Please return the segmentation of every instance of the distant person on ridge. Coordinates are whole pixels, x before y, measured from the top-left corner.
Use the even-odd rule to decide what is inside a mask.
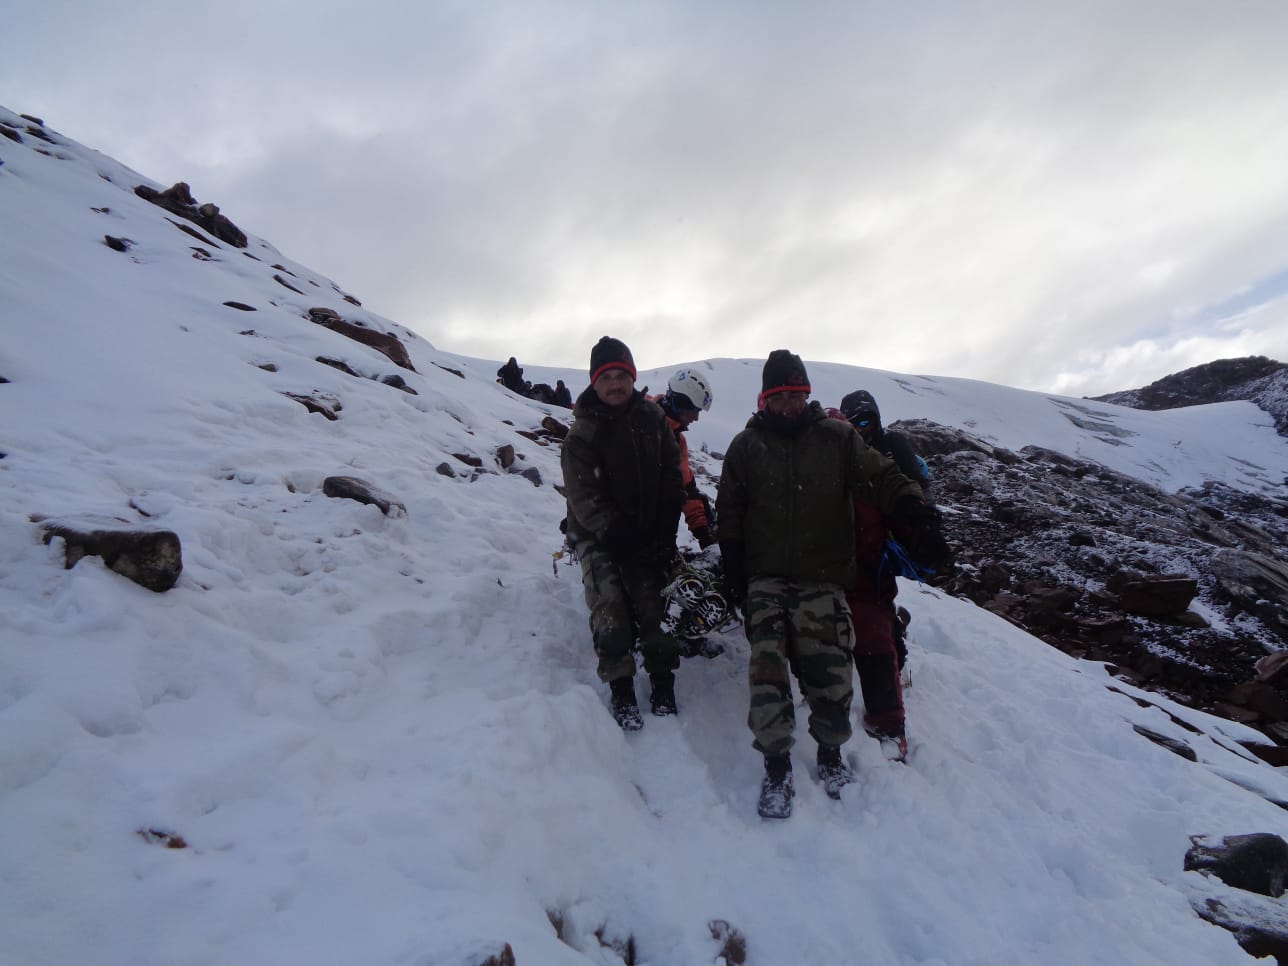
[[[564,442],[561,457],[567,501],[567,537],[580,562],[599,678],[610,685],[612,714],[622,730],[633,731],[643,726],[633,685],[636,666],[632,648],[638,632],[644,666],[651,680],[651,713],[661,716],[677,714],[673,675],[680,662],[679,642],[660,628],[665,606],[662,594],[676,550],[676,532],[684,498],[677,441],[662,410],[634,388],[636,370],[631,353],[622,341],[605,336],[591,349],[590,385],[576,400],[573,423]]]
[[[519,366],[515,357],[511,356],[506,364],[497,370],[497,377],[504,387],[520,395],[527,396],[528,387],[523,377],[524,370]]]
[[[554,390],[553,399],[553,404],[569,409],[573,409],[573,403],[570,391],[562,379],[558,380]]]
[[[854,777],[840,750],[851,734],[849,715],[853,694],[851,659],[854,636],[844,594],[855,578],[852,498],[867,491],[881,509],[916,533],[919,550],[932,558],[947,550],[918,486],[905,478],[891,461],[867,447],[853,429],[827,416],[817,402],[806,404],[811,387],[801,358],[782,349],[773,351],[762,368],[762,407],[730,444],[726,456],[717,501],[720,544],[730,595],[742,605],[751,652],[749,666],[750,702],[748,723],[766,765],[757,811],[764,818],[788,818],[794,793],[790,752],[794,742],[795,711],[790,680],[793,665],[810,710],[809,731],[818,743],[818,774],[828,794],[835,798]]]
[[[694,369],[681,369],[670,378],[666,392],[653,399],[662,409],[675,436],[679,447],[679,466],[686,497],[683,507],[683,514],[688,527],[701,548],[705,549],[717,541],[711,527],[710,503],[698,490],[688,457],[688,446],[685,433],[689,426],[698,420],[702,412],[709,411],[713,398],[708,380]]]

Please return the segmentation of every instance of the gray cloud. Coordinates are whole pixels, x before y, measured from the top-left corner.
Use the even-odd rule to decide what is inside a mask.
[[[1288,94],[1288,8],[1271,0],[1224,8],[1201,2],[852,4],[664,3],[604,7],[566,2],[400,5],[376,0],[357,9],[343,3],[230,3],[196,12],[154,2],[86,10],[60,1],[10,18],[29,42],[10,48],[0,70],[8,108],[45,114],[51,125],[163,182],[182,180],[289,256],[329,275],[373,310],[415,327],[446,350],[489,357],[580,367],[590,342],[605,331],[627,338],[644,367],[712,356],[758,356],[785,344],[808,357],[1084,394],[1128,387],[1224,354],[1288,355],[1285,299],[1276,292],[1235,312],[1219,308],[1288,267],[1288,133],[1280,119]]]

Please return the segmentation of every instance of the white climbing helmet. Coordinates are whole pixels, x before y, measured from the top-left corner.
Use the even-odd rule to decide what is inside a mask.
[[[706,378],[696,371],[691,369],[680,369],[668,380],[668,396],[685,396],[692,408],[709,411],[713,400],[713,396]]]

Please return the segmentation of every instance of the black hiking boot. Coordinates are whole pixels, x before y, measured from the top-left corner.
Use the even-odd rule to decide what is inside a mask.
[[[652,714],[656,716],[672,716],[678,713],[674,689],[674,675],[668,672],[650,675],[650,679],[652,688],[650,701]]]
[[[642,720],[635,694],[633,678],[625,677],[610,682],[612,716],[622,730],[628,732],[639,731],[642,727]]]
[[[765,776],[762,783],[758,806],[758,814],[764,819],[786,819],[791,815],[794,792],[793,778],[790,758],[789,754],[765,757]]]
[[[854,782],[856,778],[849,766],[842,757],[840,747],[820,744],[818,748],[817,761],[819,778],[828,796],[834,799],[839,799],[841,790],[844,786]]]

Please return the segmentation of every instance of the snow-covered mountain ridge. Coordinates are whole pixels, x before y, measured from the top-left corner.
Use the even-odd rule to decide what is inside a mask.
[[[1288,365],[1258,356],[1235,359],[1223,359],[1166,376],[1145,387],[1097,396],[1096,400],[1144,409],[1157,410],[1199,405],[1220,401],[1247,400],[1254,402],[1272,416],[1281,435],[1288,435]]]
[[[878,963],[1248,963],[1234,936],[1195,915],[1212,901],[1272,921],[1278,906],[1181,868],[1192,836],[1287,830],[1288,779],[1241,748],[1258,733],[1115,681],[1098,662],[1073,660],[982,609],[932,588],[904,585],[902,600],[912,612],[909,764],[893,765],[863,736],[846,746],[861,780],[834,803],[808,778],[813,744],[800,727],[798,814],[773,827],[754,816],[760,763],[746,731],[745,641],[731,633],[719,658],[687,661],[677,676],[681,714],[626,737],[611,723],[596,679],[577,572],[551,556],[559,545],[558,450],[540,431],[548,410],[495,385],[495,363],[457,357],[355,304],[352,295],[253,236],[252,213],[226,212],[249,236],[239,250],[133,192],[157,184],[35,122],[0,109],[0,188],[1,390],[0,625],[0,949],[15,962],[35,964],[479,964],[510,949],[517,963]],[[816,395],[829,403],[862,382],[891,418],[928,419],[1013,451],[1040,444],[1175,491],[1211,480],[1246,493],[1273,493],[1288,473],[1288,453],[1263,412],[1243,402],[1156,414],[949,379],[809,362]],[[43,543],[43,519],[106,520],[171,530],[182,538],[184,571],[171,591],[150,593],[90,557],[65,570],[62,540]],[[760,360],[708,360],[717,404],[691,432],[706,473],[754,406]],[[314,321],[316,308],[401,341],[414,372],[375,348]],[[357,475],[396,498],[402,513],[324,495],[323,479]],[[529,367],[528,378],[584,386],[585,373]],[[1141,736],[1143,730],[1184,744],[1192,762]],[[640,376],[660,387],[670,367]]]

